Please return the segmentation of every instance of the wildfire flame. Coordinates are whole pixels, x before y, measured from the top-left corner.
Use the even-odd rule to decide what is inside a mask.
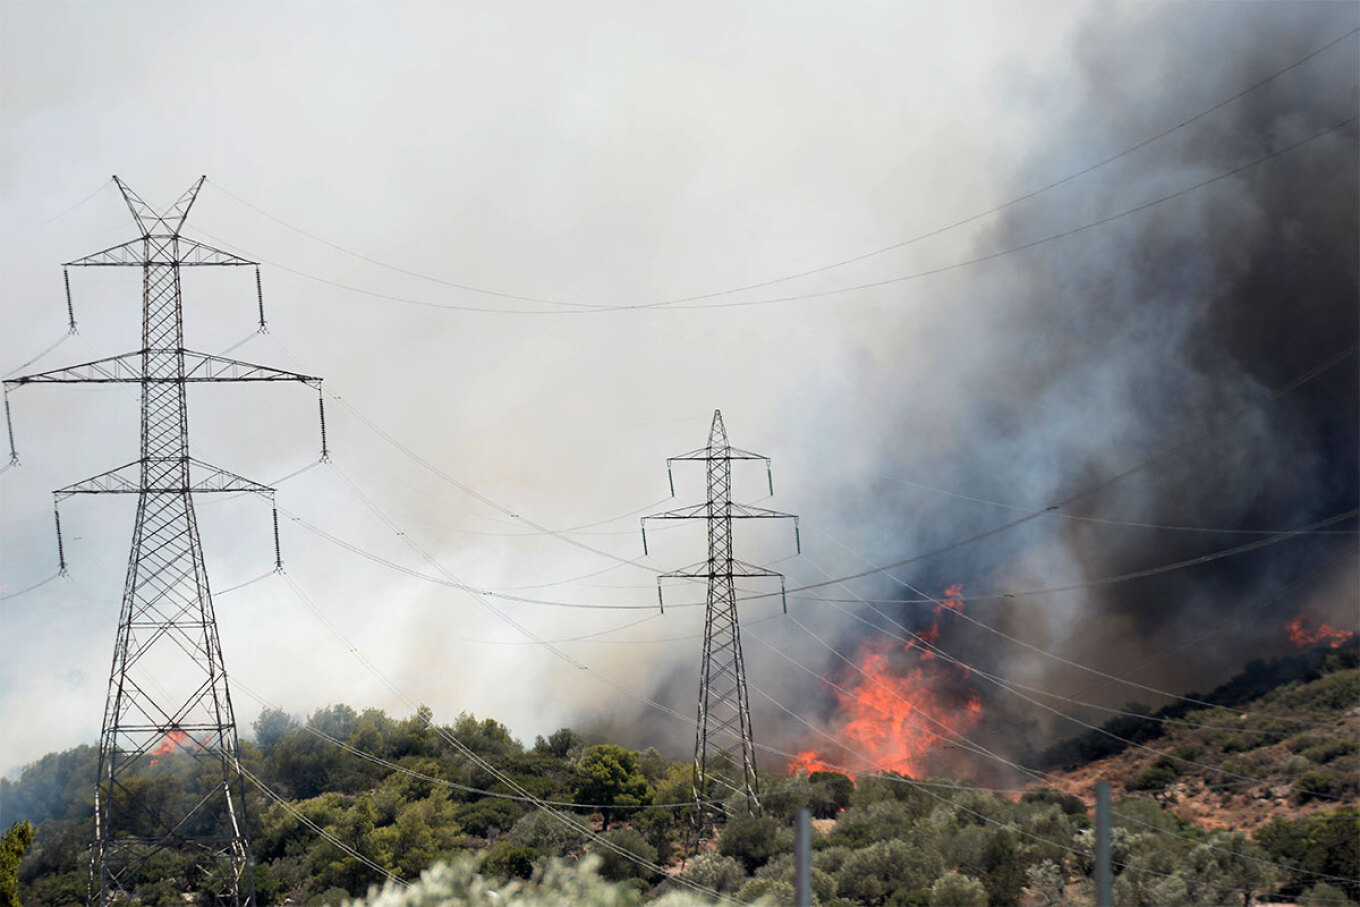
[[[866,771],[890,770],[913,777],[924,775],[930,755],[977,725],[984,711],[981,702],[971,690],[961,696],[956,692],[958,679],[968,677],[969,667],[937,658],[929,648],[939,636],[942,616],[963,610],[962,584],[950,586],[934,611],[934,623],[904,645],[888,636],[870,640],[860,646],[855,666],[834,688],[842,710],[836,734],[858,762],[867,762]],[[788,773],[843,770],[814,748],[797,753],[789,762]],[[915,664],[907,672],[900,670],[904,654]]]
[[[1326,641],[1331,648],[1337,648],[1356,636],[1355,632],[1338,629],[1307,615],[1300,615],[1289,622],[1286,626],[1291,642],[1300,647],[1307,647]]]
[[[156,766],[159,757],[167,755],[179,748],[190,739],[187,732],[172,728],[151,752],[150,766]]]

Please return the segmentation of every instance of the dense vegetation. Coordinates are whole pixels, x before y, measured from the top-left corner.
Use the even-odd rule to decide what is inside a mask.
[[[663,894],[669,907],[713,901],[713,891],[745,901],[792,902],[792,819],[801,806],[818,816],[812,885],[819,905],[1048,904],[1090,903],[1093,835],[1087,806],[1078,798],[1041,786],[1012,798],[963,783],[913,780],[889,774],[852,780],[836,773],[763,778],[763,816],[736,816],[718,830],[707,824],[696,852],[689,763],[586,740],[567,728],[524,747],[499,722],[462,715],[448,728],[434,726],[428,709],[404,719],[333,705],[300,722],[276,710],[263,713],[242,748],[244,765],[276,798],[254,789],[249,817],[260,904],[335,905],[386,881],[384,871],[411,881],[437,862],[447,865],[416,888],[373,894],[373,905],[583,902],[620,905]],[[1360,811],[1354,805],[1358,757],[1351,725],[1339,724],[1360,698],[1360,672],[1334,659],[1318,677],[1278,688],[1248,709],[1185,711],[1163,741],[1177,752],[1126,785],[1115,811],[1116,903],[1132,905],[1248,905],[1265,892],[1322,904],[1360,900]],[[18,870],[19,896],[29,906],[83,902],[96,751],[83,747],[45,757],[27,768],[18,781],[0,780],[0,828],[28,819],[38,831]],[[1260,762],[1282,751],[1295,758],[1287,788],[1299,809],[1248,833],[1195,828],[1167,809],[1189,765],[1228,773],[1238,789],[1278,766]],[[138,893],[147,905],[182,905],[187,869],[168,855]],[[146,795],[165,798],[190,795],[165,766],[142,779]],[[351,857],[309,825],[368,858],[373,867]]]

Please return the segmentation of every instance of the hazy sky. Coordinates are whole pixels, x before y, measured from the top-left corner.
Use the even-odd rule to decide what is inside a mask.
[[[654,606],[654,575],[703,557],[700,527],[651,535],[652,557],[641,559],[637,514],[669,506],[664,458],[702,445],[714,408],[722,409],[733,443],[773,457],[776,497],[760,503],[801,515],[803,556],[781,524],[740,533],[738,556],[785,570],[793,587],[908,557],[985,529],[1131,464],[1294,378],[1303,366],[1218,345],[1282,301],[1215,288],[1262,285],[1249,266],[1286,220],[1300,261],[1323,255],[1316,304],[1294,320],[1319,362],[1356,338],[1337,296],[1352,299],[1355,196],[1355,34],[1242,101],[1057,189],[914,244],[796,280],[662,307],[615,309],[716,293],[821,268],[954,224],[1069,176],[1200,113],[1360,26],[1354,4],[106,3],[1,4],[0,370],[25,374],[136,349],[141,285],[135,268],[71,271],[79,334],[22,369],[66,331],[61,263],[135,236],[111,173],[159,207],[208,174],[184,234],[261,261],[269,329],[229,355],[325,377],[332,460],[278,485],[286,573],[215,597],[239,724],[246,729],[266,701],[300,714],[333,702],[498,717],[523,739],[572,722],[627,724],[642,708],[611,683],[691,713],[701,609],[591,610],[476,597],[398,572],[351,549],[502,593],[581,605]],[[98,736],[133,514],[131,499],[70,499],[61,509],[70,575],[19,595],[56,572],[50,490],[136,459],[138,395],[132,387],[25,387],[10,396],[21,466],[1,475],[0,772]],[[1320,401],[1243,421],[1228,443],[1276,478],[1249,483],[1230,456],[1161,464],[1167,484],[1127,487],[1088,516],[1236,529],[1294,529],[1354,506],[1354,357]],[[1126,603],[1099,592],[1030,600],[995,621],[1013,634],[1112,670],[1132,669],[1097,641],[1130,627],[1159,646],[1164,632],[1221,632],[1225,602],[1255,601],[1315,569],[1320,579],[1278,607],[1354,623],[1353,535],[1274,545],[1249,569],[1188,576],[1131,624]],[[1131,527],[1081,528],[1029,524],[966,557],[917,564],[901,575],[926,589],[1044,588],[1176,561],[1183,555]],[[194,455],[271,483],[317,459],[316,395],[300,387],[219,385],[190,394]],[[792,704],[818,687],[769,646],[820,672],[835,658],[761,598],[743,607],[758,734],[790,743],[811,732],[784,721],[769,700]],[[269,573],[273,559],[267,504],[204,497],[198,511],[213,589],[225,590]],[[256,320],[253,274],[223,267],[184,275],[187,346],[217,353],[250,336]],[[1284,219],[1250,171],[1075,236],[962,268],[947,267],[1117,215],[1307,139],[1262,180],[1307,160]],[[1205,673],[1161,667],[1166,684],[1214,683],[1284,622],[1272,616],[1261,634],[1206,644]],[[1031,682],[1048,677],[1046,666],[988,634],[958,643]],[[851,617],[794,595],[790,611],[853,653]],[[680,755],[693,729],[657,712],[643,721]],[[903,597],[903,588],[874,578],[817,595]],[[677,504],[701,499],[701,475],[677,470]],[[759,471],[738,474],[738,497],[765,496]],[[549,652],[489,610],[490,603],[557,648]],[[1243,536],[1213,535],[1188,554],[1241,545]],[[694,603],[701,592],[679,586],[668,601]]]

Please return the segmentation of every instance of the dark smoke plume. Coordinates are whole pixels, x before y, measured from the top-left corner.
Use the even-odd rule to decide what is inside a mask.
[[[967,613],[1001,631],[1088,666],[1172,692],[1212,689],[1253,658],[1291,651],[1283,625],[1299,611],[1313,611],[1353,629],[1357,605],[1355,518],[1248,552],[1128,582],[1096,581],[1213,554],[1342,514],[1360,502],[1359,355],[1352,353],[1276,400],[1262,400],[1360,341],[1360,200],[1357,114],[1360,37],[1354,35],[1246,96],[1109,166],[1005,211],[976,242],[975,255],[1017,246],[1131,209],[1278,152],[1276,156],[1172,200],[930,285],[929,306],[905,305],[887,320],[847,326],[848,342],[866,350],[854,382],[882,415],[880,437],[855,440],[878,459],[863,475],[842,473],[845,440],[810,439],[822,474],[839,477],[840,537],[882,564],[941,547],[1061,500],[1185,441],[1176,451],[1048,516],[895,572],[930,596],[957,582],[966,596],[1077,585],[1076,591],[969,602]],[[1074,81],[1062,88],[1070,107],[1054,113],[1050,79],[1030,97],[1040,138],[999,198],[1012,198],[1128,147],[1261,80],[1360,25],[1354,5],[1225,5],[1101,6],[1069,47]],[[944,620],[939,645],[970,664],[1060,694],[1113,706],[1157,697],[1044,657],[962,620]],[[976,736],[1016,758],[1084,728],[961,673],[954,682],[983,696],[989,717]],[[834,727],[835,698],[827,686],[748,642],[748,674],[820,727]],[[847,603],[842,610],[803,604],[797,613],[846,654],[887,624],[875,610]],[[758,740],[786,750],[826,743],[759,694],[752,696]],[[843,676],[845,665],[776,622],[756,631],[829,677]],[[692,714],[697,652],[653,693],[683,715]],[[675,720],[650,716],[612,732],[683,748]],[[1005,774],[986,761],[968,762],[957,750],[943,753],[941,768],[993,780]],[[854,584],[866,598],[915,598],[906,586],[881,577]],[[888,605],[876,609],[918,630],[929,622],[928,608]],[[1094,724],[1106,714],[1058,702]]]
[[[1358,340],[1360,220],[1356,116],[1360,39],[1353,35],[1316,58],[1172,136],[1033,205],[1011,209],[980,243],[980,251],[1012,246],[1126,209],[1280,151],[1278,155],[1195,192],[1014,259],[991,292],[1002,319],[966,382],[976,392],[963,405],[968,451],[954,450],[955,490],[999,501],[1028,488],[1032,504],[1058,501],[1188,437],[1191,444],[1120,482],[1078,500],[1043,525],[932,566],[977,581],[972,591],[1088,582],[1188,560],[1261,539],[1254,531],[1299,528],[1354,509],[1358,500],[1357,357],[1354,353],[1277,399],[1231,422],[1228,418],[1350,348]],[[1306,536],[1149,578],[974,608],[978,618],[1086,664],[1175,692],[1212,687],[1252,658],[1288,650],[1283,625],[1300,610],[1319,610],[1353,628],[1356,611],[1354,518]],[[1075,49],[1082,79],[1070,120],[1035,157],[1051,160],[1065,143],[1078,159],[1133,145],[1155,125],[1192,115],[1185,99],[1227,97],[1357,27],[1355,6],[1234,7],[1228,28],[1222,8],[1177,5],[1174,24],[1136,8],[1126,22],[1095,21],[1080,33]],[[1048,688],[1120,704],[1138,692],[1050,663],[960,623],[944,642],[976,663]],[[1176,531],[1098,521],[1215,528],[1220,532]],[[1002,713],[1024,712],[1025,705],[992,693]],[[1153,59],[1124,49],[1160,47]],[[975,528],[941,516],[953,531]],[[1059,721],[1051,734],[1079,729]]]

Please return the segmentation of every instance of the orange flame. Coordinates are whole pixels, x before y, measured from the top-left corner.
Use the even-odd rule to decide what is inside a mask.
[[[172,728],[165,736],[161,743],[151,751],[150,766],[156,766],[159,757],[169,754],[189,740],[188,732]]]
[[[961,584],[947,587],[944,598],[935,607],[935,622],[902,647],[889,637],[869,640],[860,647],[855,667],[834,690],[842,709],[836,735],[857,760],[868,763],[864,771],[890,770],[913,777],[922,777],[932,754],[978,724],[984,711],[980,700],[970,690],[961,697],[949,691],[940,681],[968,676],[969,667],[938,658],[930,648],[940,633],[939,622],[945,613],[960,612],[964,606]],[[813,748],[799,753],[789,762],[789,774],[822,770],[847,771]],[[900,668],[903,654],[914,659],[915,665],[905,672]]]
[[[1334,628],[1312,616],[1300,615],[1286,624],[1291,642],[1300,647],[1307,647],[1326,641],[1331,648],[1337,648],[1356,636],[1354,632]]]

